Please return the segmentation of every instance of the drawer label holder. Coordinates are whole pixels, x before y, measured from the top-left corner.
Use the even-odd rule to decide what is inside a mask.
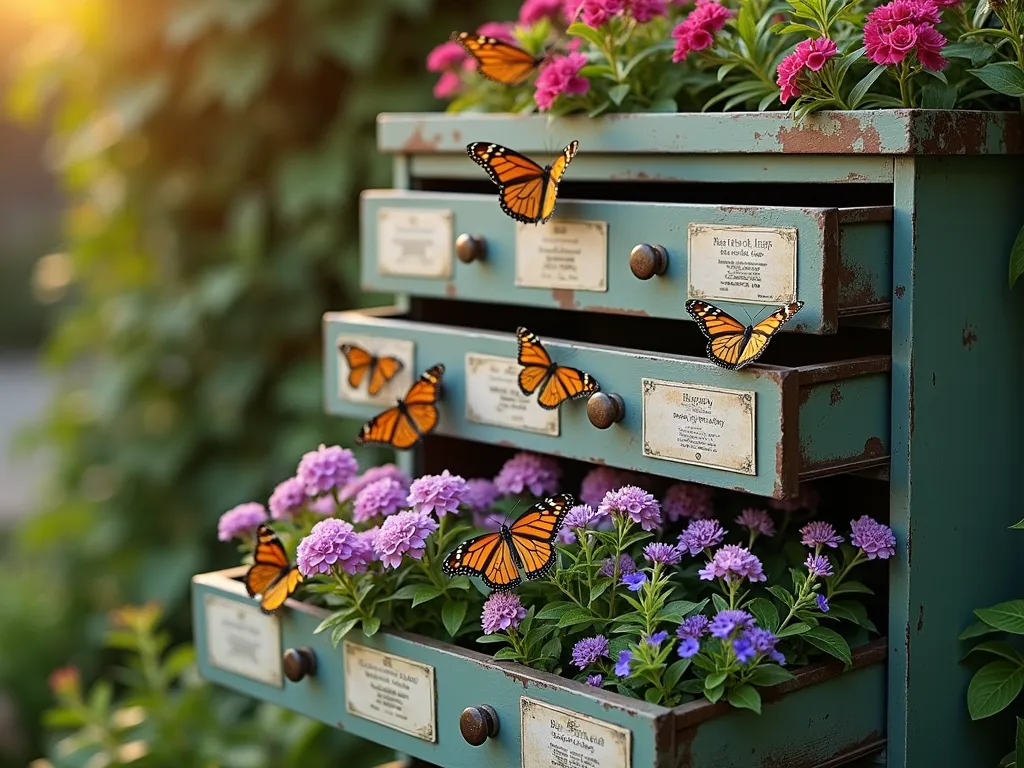
[[[380,274],[386,276],[446,279],[451,278],[453,263],[453,215],[451,210],[439,210],[382,208],[377,211],[377,267]]]
[[[205,631],[208,662],[212,667],[275,687],[284,687],[283,677],[280,622],[277,616],[263,614],[256,602],[250,604],[207,593],[204,597]]]
[[[436,688],[434,667],[348,641],[343,642],[345,677],[345,700],[348,713],[433,743],[437,741],[436,712]]]
[[[756,392],[717,388],[643,378],[642,383],[643,452],[645,456],[750,475],[756,475]]]
[[[515,284],[520,287],[607,292],[608,224],[603,221],[572,221],[555,219],[544,225],[516,223]]]
[[[518,376],[521,369],[516,359],[467,352],[465,360],[466,402],[466,419],[471,422],[502,427],[557,437],[560,432],[559,409],[549,410],[541,408],[535,395],[525,396],[518,387]]]
[[[521,697],[522,768],[631,768],[631,732],[625,728],[525,697]]]
[[[796,301],[798,230],[794,227],[759,227],[690,223],[688,227],[687,263],[688,267],[688,298],[716,301],[761,304],[781,304]]]

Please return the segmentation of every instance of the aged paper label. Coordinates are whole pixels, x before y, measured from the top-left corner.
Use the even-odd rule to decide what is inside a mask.
[[[204,601],[207,652],[210,665],[225,671],[276,687],[283,687],[281,636],[279,620],[276,616],[263,614],[256,603],[249,604],[206,593]]]
[[[552,706],[521,696],[522,768],[631,768],[631,733],[628,729],[606,723],[584,715]]]
[[[541,408],[535,395],[525,396],[518,386],[518,376],[521,369],[516,359],[471,353],[466,354],[466,419],[472,422],[504,427],[558,437],[560,429],[559,409],[549,410]]]
[[[603,292],[607,290],[607,223],[599,221],[556,221],[543,225],[516,223],[516,286],[527,287],[595,291]]]
[[[453,247],[453,216],[451,210],[434,210],[391,208],[380,208],[377,213],[378,241],[377,265],[380,275],[434,278],[449,278],[452,273]]]
[[[436,691],[433,667],[347,641],[343,645],[345,676],[346,709],[350,713],[431,742],[436,742]]]
[[[750,475],[756,474],[755,393],[751,391],[721,389],[643,378],[642,385],[643,454],[647,456],[720,469]]]
[[[688,298],[764,304],[781,304],[796,301],[797,253],[797,229],[793,227],[769,228],[691,223],[688,228]]]
[[[335,347],[338,369],[338,395],[342,400],[360,403],[386,403],[392,406],[397,399],[403,397],[412,385],[414,377],[414,342],[406,340],[342,333],[337,337]],[[341,348],[346,344],[355,346],[379,358],[392,357],[402,362],[402,368],[389,380],[383,386],[374,397],[369,394],[372,370],[368,367],[357,366],[354,372]],[[357,382],[358,386],[352,386],[353,382]]]

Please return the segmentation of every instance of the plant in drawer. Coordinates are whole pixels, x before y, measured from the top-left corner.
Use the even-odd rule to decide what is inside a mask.
[[[281,484],[269,501],[273,525],[303,578],[297,595],[330,611],[317,628],[338,645],[351,631],[370,636],[387,627],[471,647],[496,650],[494,659],[513,661],[657,704],[673,707],[701,696],[760,712],[759,688],[791,680],[791,670],[827,655],[851,664],[850,643],[862,643],[875,628],[859,598],[872,590],[853,578],[867,561],[892,558],[896,543],[891,529],[864,514],[851,522],[848,536],[817,515],[818,499],[809,487],[795,500],[753,507],[751,497],[735,493],[715,495],[711,489],[600,467],[584,475],[576,496],[564,492],[561,466],[551,458],[521,452],[509,458],[493,478],[466,479],[448,471],[413,479],[391,464],[359,473],[350,451],[323,447],[303,457],[296,476]],[[244,552],[261,515],[259,505],[246,505],[224,514],[220,536],[242,538]],[[264,524],[250,573],[261,567],[261,552],[267,541]],[[290,572],[289,558],[282,553],[282,579]]]

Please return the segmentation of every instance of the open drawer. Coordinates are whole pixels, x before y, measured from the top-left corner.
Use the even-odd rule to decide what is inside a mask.
[[[752,365],[738,372],[721,369],[704,358],[543,338],[552,359],[585,370],[600,382],[603,394],[591,402],[570,401],[549,412],[518,391],[515,326],[503,333],[407,319],[391,308],[374,312],[346,312],[325,314],[325,387],[328,413],[365,419],[394,404],[421,371],[439,362],[446,367],[437,433],[780,498],[794,494],[801,480],[887,465],[889,453],[890,357],[874,355],[801,366]],[[405,364],[403,370],[375,397],[349,385],[347,363],[338,345],[354,342],[374,354],[395,356]]]
[[[742,304],[752,311],[801,299],[806,305],[785,330],[833,334],[842,316],[887,314],[890,310],[892,261],[892,207],[812,208],[573,200],[559,200],[555,219],[539,226],[518,223],[501,212],[494,195],[375,190],[362,193],[361,270],[364,288],[415,295],[690,320],[684,306],[686,298],[705,298],[744,319]]]

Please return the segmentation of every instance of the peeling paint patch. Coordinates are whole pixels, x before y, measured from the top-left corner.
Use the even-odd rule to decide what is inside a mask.
[[[841,391],[838,385],[834,385],[830,392],[830,405],[833,406],[843,401],[843,396]]]
[[[919,633],[923,631],[924,625],[924,621],[925,609],[923,604],[919,604],[919,612],[917,624],[917,632]]]
[[[897,285],[895,288],[895,294],[898,299],[902,299],[905,294],[905,286],[901,285]]]
[[[449,298],[453,298],[457,297],[457,289],[454,283],[450,281],[445,284],[445,296]]]
[[[418,124],[414,129],[412,133],[402,146],[403,152],[412,154],[419,153],[432,153],[437,151],[442,141],[442,134],[435,134],[431,139],[425,138],[423,124]]]
[[[855,116],[839,113],[832,113],[828,115],[812,115],[794,127],[782,127],[779,131],[779,142],[783,152],[788,153],[817,154],[842,154],[857,153],[880,154],[882,143],[881,137],[871,117]]]
[[[969,351],[977,340],[977,335],[972,327],[968,323],[964,328],[962,334],[962,345]]]
[[[567,310],[578,309],[579,305],[575,298],[575,291],[568,289],[552,289],[551,293],[554,300],[560,309]]]

